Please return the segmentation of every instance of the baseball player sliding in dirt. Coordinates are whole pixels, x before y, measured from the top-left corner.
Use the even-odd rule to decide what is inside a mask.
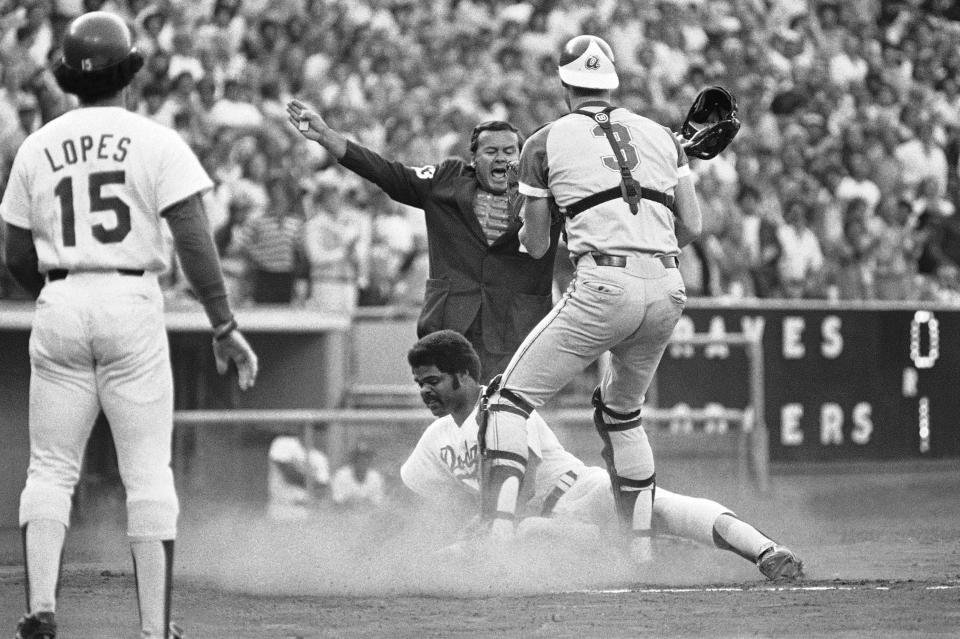
[[[480,496],[480,459],[478,445],[478,404],[484,390],[478,382],[479,359],[469,342],[455,331],[443,330],[423,336],[408,352],[408,362],[424,403],[438,419],[429,426],[400,470],[404,484],[423,498],[447,506],[466,499],[474,503]],[[583,531],[583,525],[599,528],[598,533],[616,532],[618,526],[613,505],[614,495],[608,473],[602,468],[588,466],[563,448],[548,425],[535,410],[526,419],[527,454],[537,471],[527,474],[520,492],[524,497],[517,534],[552,534],[561,538],[567,530]],[[761,573],[770,580],[793,580],[802,576],[802,563],[790,549],[775,542],[717,502],[673,493],[657,486],[653,503],[653,526],[655,533],[674,535],[735,552],[758,566]]]
[[[103,409],[111,426],[126,497],[128,530],[134,565],[142,637],[180,636],[169,620],[173,548],[179,510],[170,463],[173,416],[173,386],[158,273],[167,267],[168,255],[162,235],[162,219],[170,226],[180,261],[213,327],[213,348],[218,370],[224,374],[231,363],[237,368],[241,390],[253,386],[258,372],[258,358],[238,330],[228,303],[220,266],[199,194],[213,185],[195,155],[177,133],[125,109],[125,88],[144,63],[123,20],[105,12],[90,12],[70,23],[54,73],[62,89],[79,97],[80,107],[46,124],[24,141],[16,156],[0,212],[7,225],[6,258],[10,271],[24,287],[39,296],[29,346],[32,366],[29,397],[30,463],[19,514],[23,533],[28,613],[18,624],[16,639],[50,639],[56,636],[55,609],[62,549],[70,519],[71,495],[78,480],[84,448],[99,410]]]

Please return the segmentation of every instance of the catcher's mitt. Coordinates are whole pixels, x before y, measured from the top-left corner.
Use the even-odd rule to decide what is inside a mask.
[[[695,99],[681,127],[682,146],[687,156],[703,159],[711,159],[725,149],[738,133],[741,125],[737,115],[737,105],[735,97],[721,86],[712,86],[701,91]]]

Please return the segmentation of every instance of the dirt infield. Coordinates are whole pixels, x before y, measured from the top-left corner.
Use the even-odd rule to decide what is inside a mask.
[[[707,480],[701,467],[674,465],[662,481],[672,489],[717,499],[796,550],[806,562],[807,578],[798,584],[769,584],[749,563],[730,553],[676,542],[659,544],[656,565],[640,575],[605,549],[533,550],[511,563],[472,565],[429,558],[441,531],[424,528],[411,510],[389,509],[382,518],[329,516],[309,528],[280,528],[243,509],[186,504],[178,547],[175,615],[192,638],[333,637],[807,637],[856,638],[893,637],[960,637],[960,462],[953,460],[921,463],[807,467],[803,472],[775,472],[770,493],[758,496],[750,489]],[[105,639],[136,636],[136,615],[128,555],[114,510],[89,514],[70,536],[58,618],[64,637]],[[0,633],[10,634],[23,606],[23,586],[16,532],[7,530],[0,540]]]

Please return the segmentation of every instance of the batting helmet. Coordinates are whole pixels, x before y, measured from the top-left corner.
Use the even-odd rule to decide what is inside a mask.
[[[564,83],[570,86],[591,89],[609,90],[618,87],[619,79],[614,64],[614,56],[610,45],[598,36],[582,35],[573,38],[564,45],[559,60],[559,76]]]
[[[116,93],[123,89],[143,65],[144,59],[133,43],[133,35],[127,24],[119,17],[108,12],[94,11],[80,16],[71,22],[64,37],[61,54],[53,69],[57,82],[65,92],[76,94],[83,100],[89,101]]]

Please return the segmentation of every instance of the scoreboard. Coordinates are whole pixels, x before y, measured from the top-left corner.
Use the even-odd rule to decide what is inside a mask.
[[[960,309],[871,308],[818,305],[726,308],[716,305],[687,308],[674,335],[746,333],[762,337],[764,360],[765,417],[770,436],[770,456],[773,461],[883,459],[919,457],[960,457]],[[656,379],[656,404],[663,409],[745,407],[749,402],[749,361],[743,348],[718,342],[701,347],[672,343],[665,354]],[[707,423],[707,428],[727,426]]]

